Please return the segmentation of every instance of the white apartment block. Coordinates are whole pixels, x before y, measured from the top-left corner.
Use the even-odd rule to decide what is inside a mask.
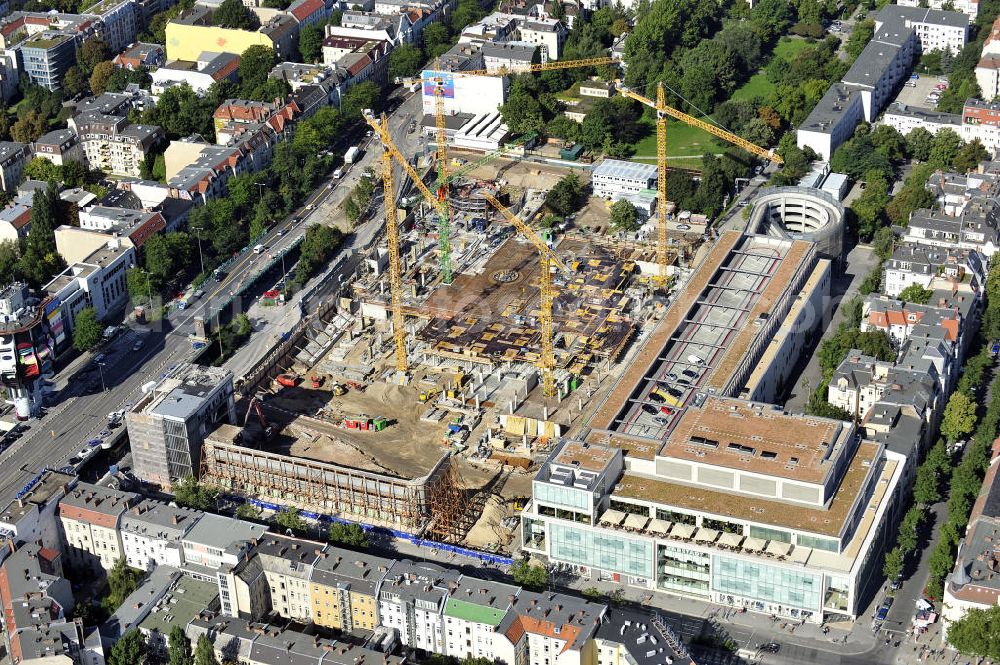
[[[140,166],[151,149],[164,138],[163,130],[157,126],[145,125],[133,125],[126,118],[101,114],[96,112],[86,112],[72,119],[71,124],[80,137],[85,165],[91,169],[97,169],[113,175],[136,177],[141,175]]]
[[[958,114],[945,113],[919,107],[909,107],[900,103],[890,105],[878,123],[892,127],[905,136],[915,129],[920,128],[924,129],[934,135],[942,129],[950,129],[961,136],[963,132],[962,116]]]
[[[562,54],[562,50],[569,33],[568,28],[558,19],[530,19],[521,23],[519,30],[521,41],[540,47],[542,51],[542,61],[558,60]]]
[[[495,641],[498,626],[502,623],[520,591],[519,587],[467,577],[463,577],[457,585],[452,585],[443,610],[445,637],[445,654],[461,660],[468,658],[493,658],[495,653]]]
[[[160,564],[180,568],[184,562],[181,541],[202,515],[202,512],[172,505],[150,499],[145,499],[128,510],[123,516],[121,522],[121,535],[124,554],[129,566],[141,570],[151,570]]]
[[[955,11],[968,15],[970,19],[975,19],[978,14],[979,4],[978,0],[898,0],[897,5],[906,7],[918,8],[922,6],[937,10],[943,10],[949,6]]]

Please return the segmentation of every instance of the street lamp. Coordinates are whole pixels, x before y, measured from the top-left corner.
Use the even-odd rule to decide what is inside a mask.
[[[196,238],[198,242],[199,255],[201,268],[201,272],[204,276],[205,271],[201,240],[200,235],[201,227],[194,229]]]
[[[108,390],[106,386],[105,381],[103,374],[103,367],[105,363],[101,362],[96,363],[98,367],[102,385],[102,392],[107,392]]]

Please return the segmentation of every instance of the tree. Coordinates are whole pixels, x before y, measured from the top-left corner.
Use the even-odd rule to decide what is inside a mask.
[[[298,48],[304,62],[311,63],[319,61],[322,56],[322,43],[324,38],[323,27],[317,24],[311,24],[304,27],[300,30]],[[391,65],[391,53],[390,55],[390,67]]]
[[[389,57],[389,76],[391,80],[397,77],[410,77],[419,73],[424,61],[424,57],[421,49],[411,44],[404,44],[392,50]]]
[[[424,28],[422,38],[423,36],[424,51],[428,58],[437,58],[444,54],[451,46],[447,27],[441,22],[434,22]]]
[[[256,15],[239,0],[223,0],[213,15],[212,20],[213,24],[220,27],[245,30],[255,30],[260,27],[260,23]]]
[[[901,134],[895,128],[888,125],[877,125],[870,134],[870,139],[875,148],[881,152],[891,160],[896,161],[901,160],[905,158],[907,149],[906,138]]]
[[[964,393],[956,391],[950,396],[941,421],[940,430],[947,440],[953,442],[958,440],[969,434],[974,430],[976,423],[976,403]]]
[[[138,587],[142,576],[139,571],[128,566],[124,557],[120,557],[107,574],[108,588],[107,594],[102,600],[102,604],[111,611],[116,610]]]
[[[381,109],[382,89],[372,81],[366,81],[351,87],[342,97],[341,112],[344,117],[351,121],[362,118],[362,110],[369,109],[377,112]]]
[[[135,665],[142,663],[147,649],[145,639],[138,629],[133,628],[124,634],[114,645],[111,649],[107,662],[108,665]]]
[[[547,206],[560,216],[565,217],[575,212],[581,207],[585,200],[586,194],[578,176],[574,171],[565,176],[547,193],[545,201]]]
[[[87,173],[85,168],[81,162],[74,160],[66,160],[61,167],[61,178],[64,184],[70,187],[80,187],[84,185]]]
[[[72,65],[66,72],[63,77],[63,88],[69,97],[75,97],[85,92],[88,86],[88,82],[87,78],[78,65]]]
[[[39,180],[46,182],[53,180],[57,181],[62,179],[61,168],[49,160],[39,157],[34,157],[25,167],[22,174],[25,179]]]
[[[916,502],[925,506],[929,506],[935,503],[941,499],[939,484],[939,478],[937,469],[925,463],[918,467],[914,484],[913,495]]]
[[[548,583],[548,572],[543,566],[534,564],[529,561],[519,560],[514,562],[510,569],[511,576],[517,584],[531,591],[541,591],[545,589]]]
[[[883,575],[890,580],[896,580],[902,573],[904,558],[903,554],[898,546],[886,552],[883,563]]]
[[[251,521],[257,520],[260,516],[260,512],[253,504],[246,502],[239,505],[235,510],[234,515],[237,519]]]
[[[205,511],[215,508],[219,492],[214,488],[202,485],[195,479],[193,475],[189,475],[179,481],[173,488],[174,496],[177,503],[182,506],[198,510]]]
[[[331,524],[328,534],[328,538],[331,543],[342,545],[358,549],[367,549],[370,545],[367,533],[359,524],[353,523],[345,524],[338,522]]]
[[[77,51],[76,57],[78,66],[85,77],[89,77],[98,63],[109,60],[113,54],[106,43],[99,39],[86,39]]]
[[[955,131],[948,129],[942,129],[934,134],[933,142],[928,161],[937,168],[948,168],[952,165],[962,149],[963,145],[962,139]]]
[[[308,529],[308,524],[296,508],[290,506],[284,508],[274,515],[273,521],[275,525],[283,529],[292,531],[293,533],[300,534],[305,533]]]
[[[855,24],[854,28],[843,49],[847,54],[851,63],[856,60],[865,47],[873,37],[874,33],[874,19],[865,19]]]
[[[89,80],[90,88],[94,95],[99,95],[105,92],[108,88],[110,80],[116,69],[112,61],[104,61],[97,64],[94,68]]]
[[[101,343],[102,335],[102,327],[96,316],[96,310],[92,307],[86,307],[78,313],[75,319],[72,334],[74,348],[82,352],[89,351],[95,348]]]
[[[274,49],[261,45],[254,45],[244,50],[240,57],[239,72],[242,93],[246,94],[265,84],[271,70],[277,62],[277,57]],[[245,10],[249,12],[238,0],[224,0],[223,5],[230,1],[236,3]]]
[[[220,665],[215,655],[215,650],[213,645],[206,635],[201,635],[198,639],[195,650],[195,665]]]
[[[15,142],[29,143],[33,142],[45,133],[47,126],[46,118],[42,114],[35,110],[30,110],[12,125],[11,130],[11,136]]]
[[[621,199],[613,204],[610,211],[610,220],[611,228],[618,231],[633,232],[637,230],[640,226],[638,219],[638,212],[634,205],[626,199]]]
[[[882,215],[887,205],[891,200],[888,194],[888,182],[884,179],[879,171],[873,170],[866,174],[866,187],[863,193],[850,205],[857,218],[857,232],[860,239],[869,240],[873,237],[879,226]]]
[[[965,143],[953,160],[952,165],[957,172],[966,173],[976,168],[980,162],[987,160],[989,156],[987,151],[978,138],[971,141],[972,142]]]
[[[190,642],[185,634],[184,629],[175,624],[171,629],[168,636],[168,656],[167,661],[168,665],[194,665],[194,660]]]
[[[898,298],[907,303],[926,304],[933,295],[933,291],[926,289],[919,284],[912,284],[905,288],[899,293]]]
[[[986,609],[976,608],[967,610],[962,618],[949,625],[946,638],[949,644],[966,656],[972,656],[994,660],[1000,659],[1000,606],[995,605]]]
[[[16,273],[18,262],[20,258],[20,249],[17,242],[12,240],[0,242],[0,281],[6,284],[14,281]]]
[[[912,158],[921,161],[925,162],[929,159],[931,150],[934,142],[934,135],[923,127],[919,127],[910,131],[906,137],[907,151]]]

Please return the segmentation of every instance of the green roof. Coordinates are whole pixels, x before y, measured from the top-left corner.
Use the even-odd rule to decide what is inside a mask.
[[[501,622],[507,611],[452,598],[448,598],[444,611],[445,615],[477,623],[486,624],[496,626]]]

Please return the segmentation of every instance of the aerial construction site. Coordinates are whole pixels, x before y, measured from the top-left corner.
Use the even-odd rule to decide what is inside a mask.
[[[224,425],[207,437],[202,453],[202,476],[234,493],[259,497],[266,502],[484,549],[504,550],[513,536],[511,518],[531,495],[531,476],[561,437],[586,425],[594,405],[602,402],[671,300],[671,286],[689,273],[706,229],[678,224],[660,186],[660,204],[650,217],[648,239],[607,235],[610,203],[594,196],[573,218],[551,228],[544,226],[546,193],[571,171],[571,165],[520,161],[514,148],[478,154],[449,150],[440,86],[433,89],[438,109],[424,122],[434,149],[416,160],[397,149],[384,118],[366,116],[384,149],[379,176],[387,233],[364,257],[356,274],[322,310],[308,315],[298,331],[237,386],[243,399],[238,425]],[[590,170],[574,169],[584,186],[590,183]]]

